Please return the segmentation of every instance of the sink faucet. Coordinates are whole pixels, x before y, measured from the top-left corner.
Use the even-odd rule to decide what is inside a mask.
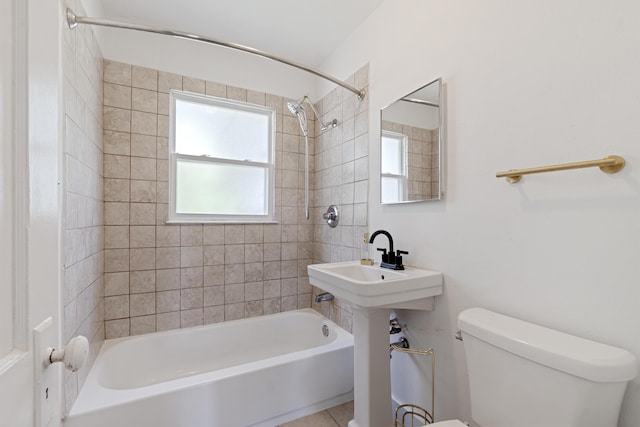
[[[396,270],[404,270],[404,267],[402,263],[402,254],[409,254],[405,251],[398,250],[394,253],[393,239],[391,235],[388,231],[384,230],[376,230],[371,236],[369,243],[372,244],[377,236],[381,234],[387,237],[389,244],[389,248],[388,253],[386,248],[377,248],[377,250],[383,252],[382,257],[381,267]]]

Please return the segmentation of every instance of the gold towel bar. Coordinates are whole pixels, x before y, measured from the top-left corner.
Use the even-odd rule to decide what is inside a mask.
[[[625,166],[625,159],[616,155],[610,155],[603,159],[578,162],[523,169],[514,169],[496,173],[496,177],[500,178],[504,177],[510,183],[515,183],[519,182],[523,175],[530,174],[556,171],[574,169],[593,167],[599,167],[601,171],[611,174],[620,171]]]

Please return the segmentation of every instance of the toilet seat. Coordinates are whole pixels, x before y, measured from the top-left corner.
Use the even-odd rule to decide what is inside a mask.
[[[469,427],[465,424],[459,420],[448,420],[446,421],[437,422],[433,424],[429,424],[423,427]]]

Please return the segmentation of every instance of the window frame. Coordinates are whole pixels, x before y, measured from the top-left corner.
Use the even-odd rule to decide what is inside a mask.
[[[276,111],[272,108],[240,101],[177,90],[170,90],[170,130],[168,143],[169,181],[168,219],[166,223],[270,223],[275,222],[275,169]],[[254,113],[262,114],[268,117],[268,157],[267,162],[261,162],[212,157],[206,155],[198,156],[183,154],[176,152],[176,104],[177,100],[181,100]],[[266,196],[267,213],[263,215],[227,214],[216,214],[212,213],[202,214],[184,214],[176,212],[177,204],[177,164],[181,160],[204,163],[265,168],[267,173]]]
[[[380,166],[381,186],[380,193],[381,203],[393,203],[398,201],[385,201],[382,192],[382,178],[392,178],[397,179],[400,187],[400,192],[403,196],[403,200],[408,199],[408,135],[402,133],[385,130],[381,130],[381,144],[384,144],[384,138],[394,139],[395,140],[400,141],[401,149],[401,166],[402,174],[385,173],[382,169],[382,158],[381,156]]]

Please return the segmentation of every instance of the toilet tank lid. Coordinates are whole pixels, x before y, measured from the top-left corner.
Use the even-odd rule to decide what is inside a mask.
[[[581,378],[597,382],[623,382],[635,378],[637,371],[637,362],[634,355],[625,350],[558,331],[496,313],[482,308],[472,308],[462,311],[458,318],[458,328],[464,333],[522,357]]]

